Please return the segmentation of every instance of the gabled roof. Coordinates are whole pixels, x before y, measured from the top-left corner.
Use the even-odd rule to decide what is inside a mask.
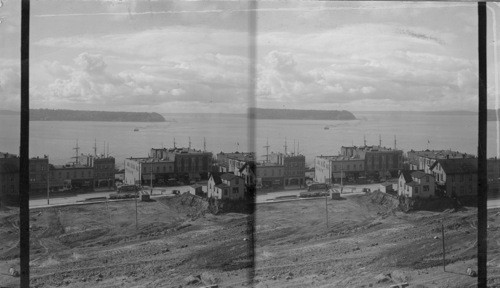
[[[419,178],[419,179],[426,175],[426,173],[422,171],[416,170],[418,171],[413,171],[411,172],[411,176],[415,178]]]
[[[224,180],[229,181],[234,180],[232,179],[239,177],[231,173],[225,173],[220,176],[220,178]]]
[[[221,183],[214,186],[217,188],[222,188],[220,189],[225,188],[229,188],[231,187],[226,184],[222,183]]]
[[[402,174],[406,183],[413,182],[411,173],[413,171],[406,170],[402,170],[404,171],[401,171],[400,175]]]
[[[452,159],[438,159],[430,168],[432,171],[437,165],[439,163],[446,174],[462,174],[477,173],[477,158],[456,158]]]
[[[216,185],[222,183],[221,177],[221,173],[219,172],[211,172],[211,176],[209,177],[213,178],[214,182]]]
[[[418,186],[418,183],[417,183],[413,181],[405,184],[408,186],[413,187]]]

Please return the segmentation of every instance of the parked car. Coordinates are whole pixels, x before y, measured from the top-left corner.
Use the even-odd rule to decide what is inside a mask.
[[[180,190],[174,190],[171,192],[175,195],[179,195],[180,194]]]

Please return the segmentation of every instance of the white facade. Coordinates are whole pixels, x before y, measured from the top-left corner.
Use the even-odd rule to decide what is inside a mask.
[[[414,171],[410,172],[406,171],[401,173],[398,181],[398,195],[413,198],[427,198],[435,196],[435,180],[434,176],[420,171]],[[404,176],[407,172],[406,177]]]

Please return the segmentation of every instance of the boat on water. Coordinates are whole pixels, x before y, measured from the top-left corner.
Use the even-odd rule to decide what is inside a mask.
[[[139,131],[139,129],[137,128],[135,128],[134,131],[135,132]]]
[[[329,126],[325,126],[324,129],[325,130],[329,130],[330,129]]]

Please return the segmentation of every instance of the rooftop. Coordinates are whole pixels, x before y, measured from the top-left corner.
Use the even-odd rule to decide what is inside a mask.
[[[225,173],[221,175],[220,178],[224,180],[229,181],[234,180],[232,179],[237,178],[239,177],[231,173]]]
[[[0,158],[17,158],[17,155],[8,153],[0,152]]]
[[[477,168],[478,162],[476,158],[453,158],[449,159],[438,159],[430,168],[431,170],[439,164],[440,164],[446,174],[462,174],[477,173]]]
[[[474,158],[475,156],[471,154],[464,153],[458,152],[460,151],[444,150],[432,150],[427,149],[427,150],[417,151],[413,151],[413,150],[409,151],[409,153],[413,153],[418,156],[433,159],[446,159],[447,157],[452,158]]]

